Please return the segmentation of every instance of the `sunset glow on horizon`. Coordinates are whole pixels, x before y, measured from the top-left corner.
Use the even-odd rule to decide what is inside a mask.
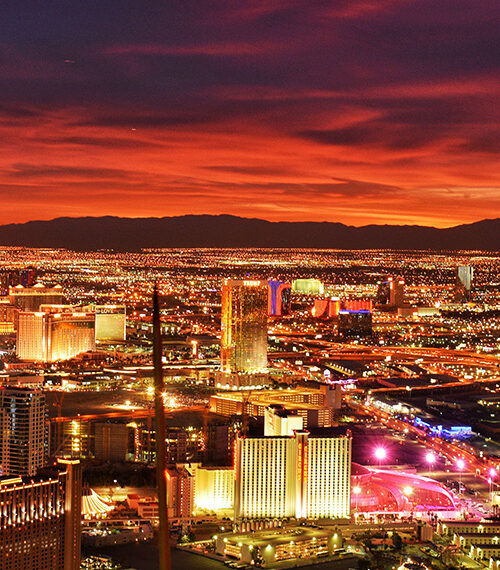
[[[278,221],[332,221],[358,226],[369,224],[414,224],[447,227],[500,215],[499,133],[497,21],[500,5],[492,1],[414,2],[407,0],[316,2],[265,1],[173,3],[128,3],[106,0],[93,9],[80,2],[42,7],[25,18],[18,18],[19,5],[8,0],[3,18],[8,24],[2,38],[0,124],[0,224],[68,216],[98,216],[157,217],[190,214],[229,214]]]

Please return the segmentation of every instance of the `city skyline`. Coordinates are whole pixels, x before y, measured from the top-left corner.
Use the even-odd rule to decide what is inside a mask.
[[[439,3],[405,0],[295,3],[251,1],[169,5],[128,5],[108,0],[91,11],[84,3],[38,7],[6,1],[3,16],[0,124],[2,151],[0,162],[1,224],[79,215],[158,216],[223,213],[274,220],[326,220],[359,226],[372,223],[406,223],[446,227],[492,217],[500,210],[498,170],[498,52],[495,48],[498,3],[492,1]]]
[[[494,251],[424,251],[282,248],[154,248],[132,251],[101,249],[81,252],[62,248],[13,246],[0,250],[0,461],[0,544],[8,570],[43,565],[52,570],[79,566],[81,540],[82,570],[124,569],[161,570],[197,567],[202,554],[210,568],[238,567],[295,568],[299,559],[314,568],[318,560],[347,563],[362,570],[389,564],[403,570],[415,569],[414,554],[418,548],[421,570],[429,569],[438,558],[445,568],[457,567],[462,559],[496,566],[500,505],[499,377],[500,327],[499,254]],[[165,557],[159,556],[157,545],[163,537]],[[162,512],[168,520],[157,530]]]
[[[3,0],[0,55],[0,570],[136,570],[337,568],[417,570],[500,567],[500,51],[497,46],[500,2],[493,0],[250,0],[45,2]]]

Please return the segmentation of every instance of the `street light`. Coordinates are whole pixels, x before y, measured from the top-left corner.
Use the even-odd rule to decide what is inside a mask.
[[[490,498],[492,505],[493,503],[493,494],[494,480],[497,474],[497,472],[495,468],[490,468],[488,473],[489,473],[488,483],[489,483]]]
[[[436,457],[434,453],[432,452],[428,452],[425,457],[427,464],[428,462],[429,468],[429,475],[432,470],[432,467],[433,465],[436,461]]]
[[[358,508],[358,497],[361,492],[361,488],[357,485],[358,486],[353,487],[352,491],[355,496],[356,499],[355,504],[355,508],[357,514]]]
[[[375,457],[378,461],[380,466],[382,461],[387,458],[387,452],[385,448],[381,447],[377,447],[374,453]]]
[[[459,458],[456,463],[456,466],[459,471],[459,495],[461,494],[461,490],[462,486],[461,480],[462,472],[465,467],[465,462],[463,459]]]
[[[406,497],[408,507],[410,511],[412,518],[413,516],[413,503],[411,499],[412,494],[413,496],[414,489],[410,486],[406,486],[403,488],[403,492]]]

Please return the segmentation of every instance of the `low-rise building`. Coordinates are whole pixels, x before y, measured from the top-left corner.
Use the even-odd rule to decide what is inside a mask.
[[[88,523],[83,526],[82,531],[82,544],[93,548],[98,547],[113,546],[117,545],[150,540],[154,535],[153,529],[150,523],[140,519],[114,519],[110,520],[104,520],[97,523]]]
[[[473,545],[486,544],[500,544],[500,533],[455,533],[453,541],[458,547],[465,549]]]
[[[264,417],[267,407],[274,405],[283,405],[291,412],[295,413],[303,418],[303,428],[316,427],[330,427],[334,425],[335,411],[340,409],[342,400],[340,384],[322,385],[317,388],[309,388],[299,387],[291,389],[279,390],[253,391],[250,395],[238,393],[218,393],[210,397],[210,408],[212,412],[226,416],[241,415],[244,408],[248,415]]]
[[[454,535],[456,534],[461,535],[467,533],[500,533],[500,522],[478,521],[438,521],[437,534],[444,535]]]
[[[489,562],[490,559],[496,559],[500,558],[500,544],[477,544],[470,547],[469,555],[472,559],[477,560],[485,561]]]
[[[334,554],[336,549],[342,548],[342,537],[339,530],[305,527],[289,527],[287,528],[275,528],[244,534],[224,534],[216,537],[216,553],[229,559],[233,558],[247,564],[256,565],[267,567],[281,561],[305,558],[311,559],[325,557]]]

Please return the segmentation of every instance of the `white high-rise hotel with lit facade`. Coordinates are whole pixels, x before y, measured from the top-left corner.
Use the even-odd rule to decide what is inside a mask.
[[[246,436],[237,438],[234,471],[234,513],[236,522],[245,519],[281,518],[291,517],[312,519],[325,518],[348,518],[350,513],[351,435],[347,430],[338,430],[334,428],[319,435],[312,434],[304,430],[294,431],[292,436],[282,436],[258,437]]]

